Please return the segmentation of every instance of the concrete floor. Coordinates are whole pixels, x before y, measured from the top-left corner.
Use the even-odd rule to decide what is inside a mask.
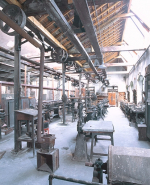
[[[27,150],[25,142],[24,145],[24,150],[23,150],[17,154],[13,153],[14,141],[13,137],[13,133],[6,136],[1,136],[3,137],[0,141],[0,152],[5,150],[6,152],[4,156],[0,160],[0,185],[10,185],[8,184],[15,185],[49,185],[48,179],[49,173],[47,172],[37,171],[36,167],[37,167],[36,155],[33,159],[32,150]],[[74,178],[82,180],[90,181],[91,183],[93,172],[93,168],[84,166],[85,162],[77,162],[72,160],[72,153],[74,152],[76,140],[77,133],[76,129],[77,123],[75,122],[71,123],[71,117],[72,116],[68,115],[65,121],[69,124],[67,126],[63,126],[60,124],[60,120],[56,120],[50,124],[50,133],[56,135],[56,141],[55,148],[58,148],[60,157],[59,161],[61,165],[55,173],[57,175]],[[112,107],[107,110],[109,111],[105,118],[105,120],[113,122],[115,130],[114,135],[114,145],[117,146],[132,147],[145,148],[150,149],[150,142],[146,141],[138,141],[138,133],[137,128],[131,127],[129,126],[129,122],[122,112],[119,107]],[[110,141],[98,141],[98,142],[94,150],[98,150],[107,154],[108,150],[108,145],[110,145]],[[65,182],[66,181],[53,180],[54,185],[72,185],[75,183]],[[105,162],[107,159],[107,157],[100,157]],[[87,144],[88,144],[88,152],[89,154],[90,139]],[[97,157],[94,157],[93,160],[94,162]],[[106,184],[106,179],[104,179],[104,184]]]

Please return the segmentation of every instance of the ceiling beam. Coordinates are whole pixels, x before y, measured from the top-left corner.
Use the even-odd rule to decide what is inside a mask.
[[[112,52],[116,52],[131,51],[142,51],[147,49],[144,47],[138,47],[134,46],[136,47],[126,46],[111,46],[109,47],[103,47],[102,50],[103,53]]]
[[[105,63],[106,67],[116,67],[129,66],[133,66],[133,64],[125,63],[106,63],[106,65]]]
[[[110,75],[115,74],[128,74],[130,72],[126,71],[113,71],[111,72],[107,72],[108,75],[112,74]]]
[[[89,56],[82,44],[78,38],[76,34],[74,34],[74,32],[69,24],[62,13],[61,12],[57,5],[56,4],[54,0],[43,0],[43,2],[47,11],[47,12],[51,18],[52,16],[53,18],[53,19],[61,29],[64,33],[64,35],[66,35],[73,44],[74,42],[74,44],[77,49],[86,59],[86,60],[96,75],[98,75],[97,69],[96,69]]]
[[[97,36],[95,32],[95,29],[93,25],[92,18],[91,19],[89,8],[85,0],[79,0],[81,1],[75,0],[73,0],[75,6],[81,20],[82,24],[83,24],[86,31],[86,33],[89,39],[91,44],[93,47],[98,60],[101,65],[103,62],[103,58],[100,47],[98,41]]]

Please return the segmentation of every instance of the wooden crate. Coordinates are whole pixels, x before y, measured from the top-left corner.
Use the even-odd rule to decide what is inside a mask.
[[[59,165],[59,149],[55,149],[53,150],[49,153],[44,153],[40,151],[42,150],[37,151],[37,169],[42,171],[46,171],[52,173],[56,171],[58,169]]]

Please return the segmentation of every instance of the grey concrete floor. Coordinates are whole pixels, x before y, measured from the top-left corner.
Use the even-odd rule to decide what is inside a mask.
[[[33,185],[49,185],[48,179],[49,173],[41,171],[37,171],[37,162],[36,155],[33,159],[33,154],[31,149],[27,151],[26,144],[27,143],[23,143],[24,149],[17,154],[13,153],[14,143],[14,134],[12,133],[6,136],[4,134],[3,137],[0,141],[0,152],[5,150],[6,152],[2,159],[0,159],[0,185]],[[76,128],[78,122],[71,122],[71,116],[67,114],[66,121],[68,126],[64,126],[60,124],[60,120],[56,120],[49,125],[51,135],[52,134],[55,134],[56,138],[56,142],[55,147],[59,149],[59,153],[60,159],[59,157],[60,166],[55,173],[57,175],[89,181],[92,182],[93,168],[84,166],[85,162],[77,162],[72,160],[72,153],[74,153],[77,133]],[[119,107],[112,107],[108,109],[108,113],[104,119],[108,121],[112,121],[115,129],[114,136],[114,145],[117,146],[131,147],[146,148],[150,149],[150,143],[147,141],[138,141],[138,133],[137,128],[131,127],[129,126],[129,122],[122,112]],[[94,150],[99,152],[108,153],[108,147],[111,143],[108,141],[99,141],[94,148]],[[53,180],[54,185],[71,185],[75,183],[73,183],[57,180]],[[87,143],[88,147],[88,154],[90,151],[90,139]],[[107,157],[100,157],[104,162],[107,161]],[[103,184],[107,184],[105,177]],[[93,157],[93,162],[94,162],[97,157]]]

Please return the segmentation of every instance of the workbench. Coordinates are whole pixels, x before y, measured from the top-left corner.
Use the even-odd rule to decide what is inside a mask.
[[[19,128],[18,132],[18,136],[17,140],[21,142],[21,141],[28,142],[32,142],[33,152],[33,157],[35,154],[35,130],[34,128],[35,120],[39,119],[38,118],[38,110],[32,109],[23,109],[21,110],[17,110],[15,111],[16,115],[16,124],[18,124],[18,128]],[[21,132],[22,121],[26,121],[27,130],[28,134],[30,131],[30,127],[29,122],[32,122],[32,132],[31,137],[25,134],[22,135]],[[41,129],[44,133],[43,122],[43,118],[42,120],[42,127]],[[44,114],[44,112],[41,113]]]
[[[106,156],[109,154],[94,153],[93,150],[93,143],[95,138],[95,145],[97,140],[109,140],[111,141],[111,145],[114,145],[113,135],[114,129],[114,127],[111,121],[99,121],[91,120],[87,122],[82,128],[83,132],[85,135],[90,134],[92,138],[91,139],[91,146],[90,159],[92,159],[93,155],[101,155]],[[107,137],[108,138],[101,137],[103,138],[97,138],[97,135],[111,136],[109,138]]]

